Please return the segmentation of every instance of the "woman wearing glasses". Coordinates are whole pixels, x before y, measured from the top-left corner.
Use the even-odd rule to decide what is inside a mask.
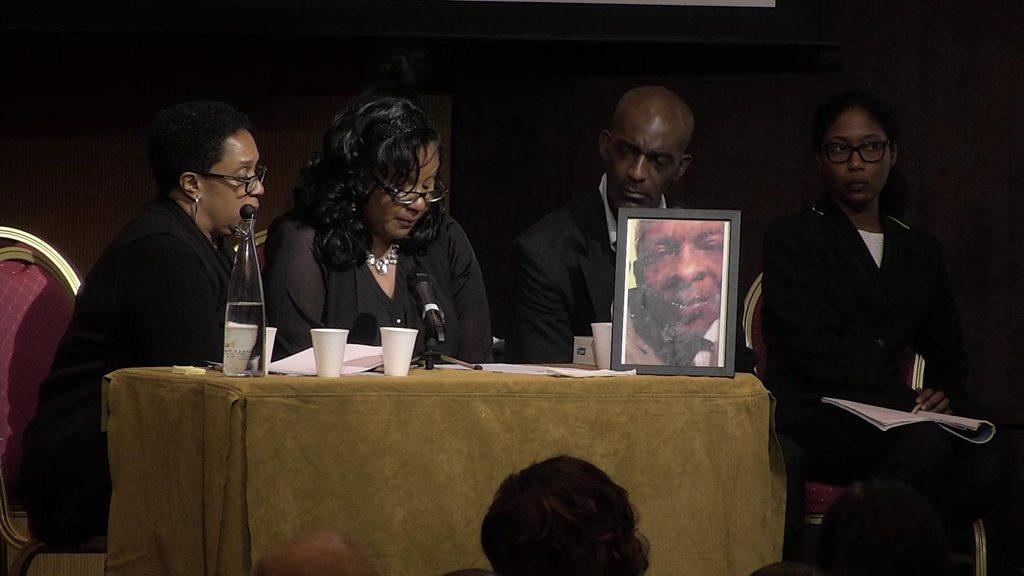
[[[970,444],[931,424],[917,424],[884,431],[838,408],[821,403],[822,396],[845,399],[901,410],[967,415],[967,366],[959,319],[938,239],[902,221],[906,184],[898,170],[900,130],[893,114],[880,102],[862,91],[848,91],[829,98],[817,110],[812,121],[812,137],[825,194],[810,210],[774,221],[764,243],[763,326],[768,357],[764,381],[778,398],[777,429],[798,444],[806,454],[805,471],[808,480],[844,485],[871,476],[895,478],[913,486],[929,498],[949,528],[962,530],[985,511],[997,493],[995,487],[1004,480],[1000,459],[990,445]],[[912,390],[905,375],[907,360],[915,351],[926,359],[923,391]]]
[[[275,357],[296,353],[311,346],[310,329],[322,327],[350,329],[349,342],[379,345],[379,327],[404,327],[420,329],[415,353],[424,348],[423,314],[408,280],[419,271],[429,274],[447,324],[440,352],[473,363],[491,358],[490,320],[483,279],[472,249],[460,225],[445,215],[445,186],[438,176],[441,142],[437,131],[417,104],[403,97],[367,96],[350,105],[334,119],[323,138],[321,153],[308,164],[294,193],[294,208],[271,228],[268,239],[265,290],[269,323],[278,328]]]
[[[263,190],[259,154],[246,116],[221,102],[190,102],[159,111],[150,126],[149,157],[159,192],[158,197],[134,217],[122,230],[93,267],[77,295],[74,313],[54,360],[50,374],[41,387],[37,411],[25,434],[21,487],[26,491],[33,534],[52,544],[80,541],[105,532],[111,489],[106,453],[106,438],[100,429],[102,377],[117,369],[136,366],[196,365],[222,357],[226,296],[232,265],[232,228],[239,224],[242,205],[258,206]]]

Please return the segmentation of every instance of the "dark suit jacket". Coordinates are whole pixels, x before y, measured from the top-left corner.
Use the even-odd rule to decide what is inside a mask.
[[[615,279],[615,252],[610,248],[604,204],[597,192],[591,192],[543,218],[519,237],[514,246],[515,263],[512,326],[507,345],[510,361],[526,363],[567,363],[573,360],[573,336],[592,335],[590,323],[611,321]],[[754,364],[753,356],[746,347],[742,327],[736,327],[735,370],[741,372],[752,372]],[[742,308],[738,307],[737,324],[742,320]]]
[[[574,335],[591,335],[591,322],[606,322],[611,320],[611,308],[614,296],[615,252],[610,248],[603,202],[597,192],[592,192],[547,215],[519,237],[514,244],[515,268],[513,280],[512,327],[507,344],[508,356],[513,361],[528,363],[568,363],[573,359],[572,340]]]
[[[967,371],[958,313],[953,300],[938,240],[922,231],[910,228],[895,219],[883,216],[884,250],[880,269],[875,263],[856,228],[832,201],[826,198],[817,208],[774,221],[767,232],[764,248],[763,305],[762,320],[768,359],[765,382],[779,400],[779,426],[817,406],[824,395],[883,405],[906,410],[913,407],[915,395],[899,375],[899,359],[911,348],[926,358],[925,386],[946,392],[958,414],[965,413],[967,400],[964,388]]]
[[[183,210],[168,198],[162,198],[148,205],[125,226],[88,274],[77,296],[74,314],[56,355],[50,375],[42,385],[36,415],[26,431],[21,484],[29,498],[29,512],[36,534],[49,541],[81,540],[105,531],[110,492],[105,435],[100,432],[101,380],[106,373],[125,367],[194,364],[222,358],[225,303],[232,261],[230,245],[216,251]]]

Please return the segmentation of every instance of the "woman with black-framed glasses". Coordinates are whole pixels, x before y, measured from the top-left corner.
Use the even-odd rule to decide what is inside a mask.
[[[259,153],[248,116],[221,101],[184,102],[159,111],[150,124],[148,142],[149,158],[157,186],[157,197],[126,223],[90,271],[76,297],[75,310],[40,392],[36,414],[25,432],[20,487],[26,492],[32,534],[50,544],[76,543],[106,532],[111,492],[105,433],[100,429],[102,376],[124,367],[194,365],[223,357],[226,300],[233,261],[232,230],[240,224],[240,209],[246,206],[258,207],[263,192]]]
[[[311,347],[310,328],[349,328],[349,342],[379,345],[379,327],[404,327],[420,329],[415,353],[424,348],[422,313],[408,280],[419,270],[430,275],[445,319],[446,341],[441,344],[441,353],[476,363],[491,358],[490,318],[482,276],[475,255],[461,227],[444,213],[447,188],[439,176],[441,143],[439,134],[419,105],[406,98],[365,95],[336,116],[323,137],[322,151],[306,166],[293,196],[293,209],[270,228],[267,247],[267,266],[264,277],[268,322],[277,327],[276,358]]]
[[[776,428],[802,449],[806,480],[843,485],[874,476],[898,479],[924,494],[939,513],[950,535],[965,530],[1002,498],[1004,508],[1018,514],[1020,502],[997,437],[987,444],[974,445],[927,421],[884,431],[840,408],[822,403],[822,397],[844,399],[898,410],[984,417],[971,409],[967,392],[967,359],[960,319],[939,240],[929,233],[904,221],[907,185],[900,172],[900,128],[894,113],[876,98],[858,89],[828,97],[816,110],[812,123],[812,139],[824,193],[811,209],[773,221],[765,237],[762,324],[767,357],[763,380],[777,398]],[[910,388],[914,353],[924,358],[923,389]],[[1009,532],[996,530],[1006,544]]]

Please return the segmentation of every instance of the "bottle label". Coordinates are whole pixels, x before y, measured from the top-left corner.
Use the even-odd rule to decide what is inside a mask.
[[[254,324],[243,324],[227,321],[225,330],[223,368],[224,373],[228,375],[243,375],[247,374],[249,362],[257,339],[258,327]]]

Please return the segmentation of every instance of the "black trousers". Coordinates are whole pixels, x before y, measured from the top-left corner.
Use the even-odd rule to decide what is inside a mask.
[[[786,492],[785,521],[783,548],[783,561],[804,561],[802,535],[805,512],[805,463],[806,457],[802,448],[788,437],[783,434],[777,434],[786,468]]]
[[[26,430],[24,441],[24,454],[19,485],[25,494],[30,526],[33,535],[50,544],[77,544],[106,533],[111,493],[111,485],[107,456],[107,436],[99,430],[100,405],[98,400],[94,403],[87,403],[64,410],[38,416]]]
[[[950,535],[963,531],[976,519],[985,518],[988,530],[993,564],[1019,566],[1019,552],[1010,539],[1019,533],[1013,525],[1020,523],[1021,514],[1020,479],[998,435],[986,444],[975,444],[962,439],[931,423],[914,424],[883,431],[847,412],[833,406],[823,404],[807,408],[799,418],[786,418],[779,426],[779,431],[799,447],[803,457],[802,470],[806,480],[837,484],[847,484],[872,476],[901,481],[916,489],[929,500],[938,513]]]

